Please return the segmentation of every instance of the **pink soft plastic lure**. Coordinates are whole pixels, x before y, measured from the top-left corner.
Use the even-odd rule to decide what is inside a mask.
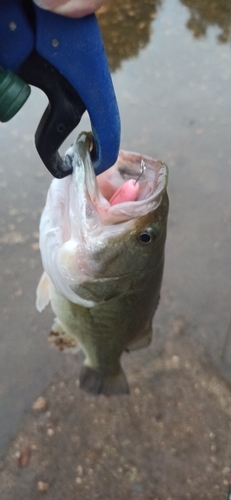
[[[138,196],[139,189],[139,185],[137,181],[135,179],[131,179],[126,182],[120,187],[119,187],[110,199],[109,202],[111,206],[121,203],[126,202],[132,202],[137,200]]]

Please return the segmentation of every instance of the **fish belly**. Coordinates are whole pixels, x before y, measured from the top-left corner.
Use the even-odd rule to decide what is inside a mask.
[[[51,305],[60,325],[67,337],[75,339],[85,353],[86,358],[80,374],[80,386],[87,392],[94,394],[103,393],[108,395],[125,393],[129,393],[129,387],[120,363],[120,357],[124,350],[142,347],[151,341],[151,320],[156,306],[151,307],[147,318],[147,302],[142,293],[129,292],[100,303],[90,308],[86,308],[71,302],[52,288],[51,297]]]

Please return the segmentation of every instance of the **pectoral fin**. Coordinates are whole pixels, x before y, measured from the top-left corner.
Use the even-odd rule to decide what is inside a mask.
[[[50,280],[47,275],[45,271],[41,277],[37,288],[36,295],[36,306],[38,311],[41,312],[49,303],[51,297],[50,293]]]

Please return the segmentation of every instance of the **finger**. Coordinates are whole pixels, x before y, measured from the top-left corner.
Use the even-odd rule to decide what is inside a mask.
[[[99,9],[102,5],[106,4],[108,0],[34,0],[34,3],[45,10],[49,10],[55,13],[66,16],[71,17],[76,17],[76,18],[85,16],[90,14],[94,12]]]

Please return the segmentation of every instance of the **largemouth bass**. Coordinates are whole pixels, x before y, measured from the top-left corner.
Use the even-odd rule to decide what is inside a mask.
[[[73,162],[73,175],[60,180],[54,179],[51,184],[40,224],[40,249],[45,272],[42,276],[37,291],[37,308],[40,312],[50,302],[56,317],[51,333],[57,344],[72,347],[76,345],[82,348],[86,357],[80,373],[80,387],[92,394],[120,394],[129,392],[128,382],[120,364],[120,359],[124,350],[136,349],[149,345],[152,337],[152,319],[159,301],[164,262],[164,253],[168,212],[167,181],[168,174],[166,165],[149,157],[127,152],[121,151],[115,165],[96,178],[91,162],[89,136],[82,133],[74,146],[67,151]]]

